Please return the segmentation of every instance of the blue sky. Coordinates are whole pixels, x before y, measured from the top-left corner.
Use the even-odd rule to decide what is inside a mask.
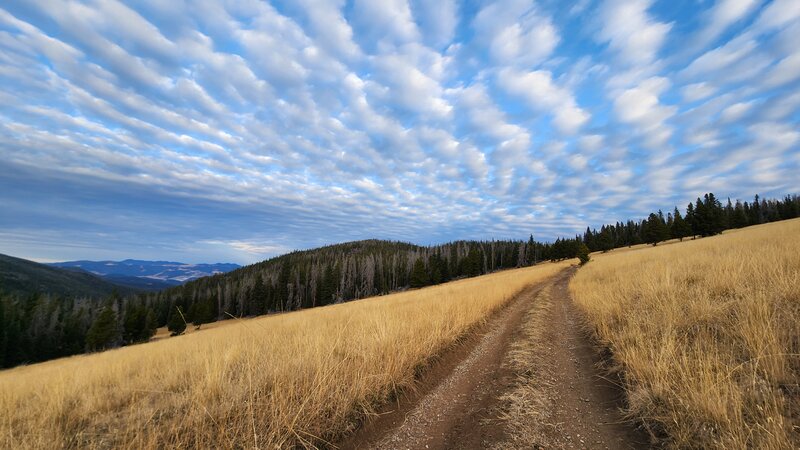
[[[9,0],[0,7],[0,252],[45,261],[76,259],[165,259],[189,262],[253,262],[294,249],[365,238],[397,239],[427,244],[457,239],[524,238],[530,233],[545,240],[620,219],[643,217],[652,210],[681,205],[709,190],[732,199],[800,193],[800,3],[796,0],[653,1],[520,1],[479,2],[402,0],[372,1],[115,1]]]

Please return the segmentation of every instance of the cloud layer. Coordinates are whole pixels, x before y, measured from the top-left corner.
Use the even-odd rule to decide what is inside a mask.
[[[0,252],[46,260],[129,257],[248,263],[295,248],[373,237],[431,243],[460,238],[522,238],[532,233],[543,240],[685,202],[711,189],[724,199],[799,192],[800,10],[797,0],[720,1],[702,6],[689,2],[669,6],[645,1],[575,2],[508,0],[498,2],[346,1],[337,0],[156,2],[12,0],[0,8]]]

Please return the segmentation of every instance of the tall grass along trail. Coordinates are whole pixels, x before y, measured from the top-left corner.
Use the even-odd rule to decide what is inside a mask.
[[[529,286],[503,309],[494,315],[469,339],[443,356],[423,379],[419,390],[400,399],[375,420],[342,444],[343,448],[406,449],[499,448],[642,448],[646,439],[626,424],[619,411],[619,392],[605,381],[596,367],[597,355],[578,326],[578,321],[567,288],[575,268],[566,268],[552,278]]]

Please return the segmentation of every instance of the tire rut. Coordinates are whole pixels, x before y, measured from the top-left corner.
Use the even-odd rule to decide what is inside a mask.
[[[575,269],[570,267],[549,279],[526,288],[459,347],[445,355],[438,367],[433,367],[418,392],[398,401],[393,407],[340,444],[338,448],[379,449],[438,449],[527,448],[514,443],[509,437],[521,431],[509,427],[522,427],[542,435],[542,448],[643,448],[639,435],[623,422],[619,409],[620,393],[612,386],[607,386],[597,370],[598,355],[579,328],[576,311],[566,288]],[[509,351],[516,342],[530,346],[524,325],[535,314],[547,314],[537,320],[547,329],[535,336],[542,342],[533,342],[537,355],[532,368],[522,370],[543,379],[533,380],[519,373],[520,368],[508,363]],[[509,420],[506,403],[520,383],[527,383],[523,389],[539,390],[536,408],[550,408],[543,414]],[[549,294],[547,307],[535,308],[543,291]],[[530,417],[537,417],[536,423],[531,423]],[[550,423],[538,421],[546,417]]]

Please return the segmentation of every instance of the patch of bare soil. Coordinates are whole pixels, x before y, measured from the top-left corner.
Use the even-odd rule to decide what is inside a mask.
[[[601,356],[581,327],[580,316],[573,303],[568,290],[568,283],[574,269],[567,276],[559,278],[541,291],[522,326],[522,337],[513,344],[505,362],[518,376],[517,385],[502,395],[502,401],[495,416],[507,431],[505,440],[494,443],[493,448],[622,449],[640,449],[650,447],[647,435],[626,421],[621,411],[624,395],[615,382],[606,377],[601,369]]]

